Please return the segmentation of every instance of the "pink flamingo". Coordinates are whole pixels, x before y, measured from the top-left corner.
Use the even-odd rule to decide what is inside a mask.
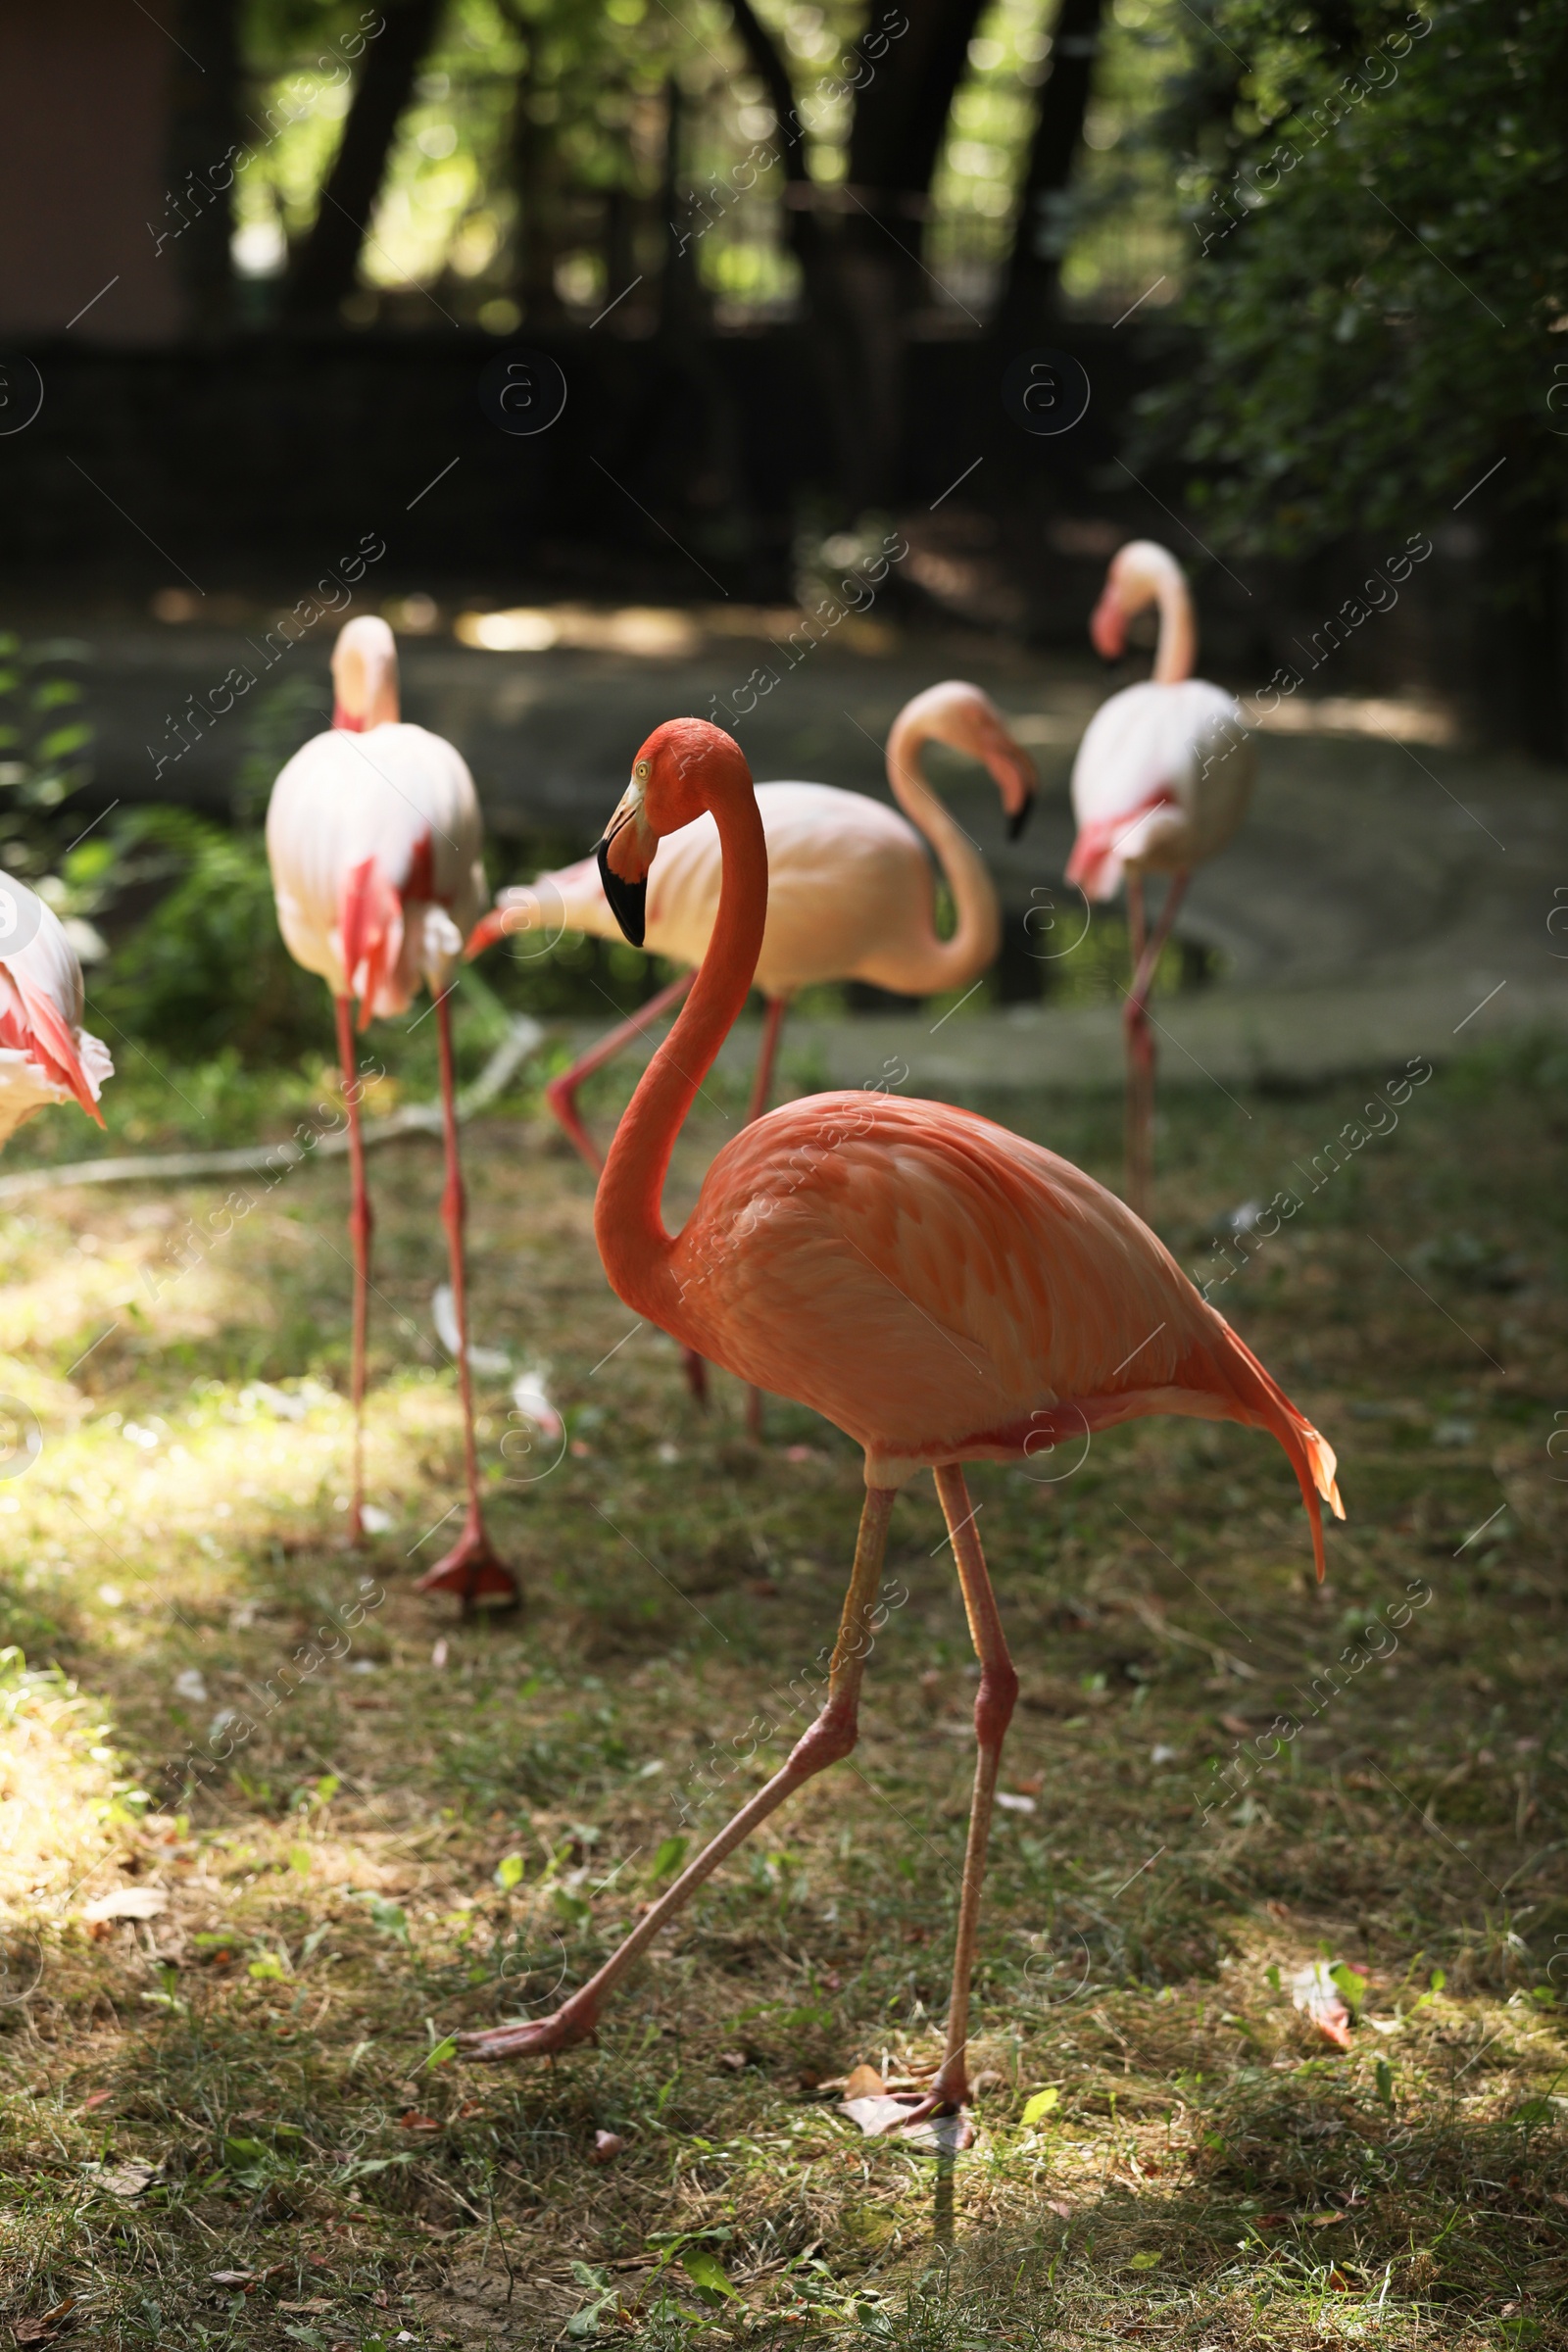
[[[1028,817],[1035,790],[1034,766],[989,696],[969,683],[948,680],[911,699],[893,723],[885,753],[890,783],[903,814],[864,795],[808,782],[764,783],[755,793],[767,844],[769,882],[765,928],[755,979],[767,1007],[748,1115],[753,1120],[767,1107],[783,1020],[791,998],[811,984],[858,979],[902,995],[922,997],[967,987],[994,962],[1002,942],[997,894],[979,853],[932,791],[921,757],[931,741],[965,753],[991,768],[1015,840]],[[645,943],[651,953],[690,967],[545,1089],[555,1113],[596,1175],[604,1164],[575,1105],[582,1083],[686,996],[708,948],[721,894],[721,855],[716,825],[707,812],[667,841],[649,895]],[[503,892],[468,943],[470,957],[502,937],[531,934],[547,941],[570,931],[617,939],[620,931],[594,858]],[[934,851],[956,906],[953,937],[939,938],[928,844]],[[702,1357],[687,1354],[687,1375],[699,1399],[707,1393]],[[758,1430],[760,1399],[754,1390],[748,1400],[748,1423]]]
[[[107,1048],[81,1026],[84,991],[80,964],[61,922],[44,901],[11,877],[0,874],[0,1147],[25,1121],[45,1106],[74,1100],[101,1127],[105,1124],[98,1103],[103,1084],[114,1074]],[[25,943],[8,947],[7,934]]]
[[[459,1154],[449,1001],[465,939],[485,906],[481,817],[470,772],[453,745],[417,726],[401,722],[396,645],[387,623],[368,614],[346,623],[331,658],[335,696],[332,729],[307,742],[279,773],[269,808],[267,836],[280,928],[294,959],[325,980],[334,998],[349,1130],[353,1195],[350,1222],[355,1269],[352,1393],[356,1426],[350,1540],[362,1538],[364,1396],[372,1217],[366,1180],[352,999],[359,998],[361,1031],[372,1016],[403,1015],[423,983],[435,999],[447,1172],[441,1212],[449,1244],[465,1439],[467,1513],[458,1544],[417,1582],[419,1591],[451,1590],[467,1605],[481,1595],[518,1596],[514,1578],[491,1547],[484,1526],[474,1433],[464,1246],[465,1196]]]
[[[898,1489],[933,1468],[981,1673],[975,1708],[977,1755],[944,2057],[929,2092],[902,2122],[964,2103],[971,1967],[1000,1753],[1017,1690],[961,1467],[976,1457],[1016,1464],[1068,1440],[1155,1412],[1229,1420],[1272,1432],[1297,1472],[1322,1574],[1321,1494],[1341,1515],[1332,1450],[1130,1209],[1071,1164],[966,1110],[894,1096],[843,1092],[796,1101],[748,1125],[711,1162],[694,1211],[677,1236],[664,1230],[660,1201],[673,1145],[696,1093],[746,1000],[764,936],[768,876],[765,836],[746,761],[732,739],[701,720],[663,724],[644,744],[598,852],[608,896],[638,945],[648,876],[661,843],[706,811],[715,821],[723,864],[719,909],[695,989],[621,1118],[597,1194],[595,1231],[610,1282],[626,1304],[738,1376],[811,1405],[864,1447],[866,1496],[823,1708],[779,1770],[685,1869],[601,1969],[550,2017],[464,2036],[471,2055],[496,2060],[563,2050],[592,2034],[609,1991],[727,1854],[807,1779],[850,1753],[889,1523]]]
[[[1133,541],[1115,555],[1090,625],[1095,648],[1108,661],[1123,654],[1128,618],[1153,602],[1158,607],[1159,628],[1152,678],[1115,694],[1096,712],[1080,745],[1070,784],[1078,831],[1065,875],[1093,900],[1107,901],[1125,876],[1133,978],[1122,1012],[1127,1054],[1126,1190],[1139,1216],[1148,1216],[1151,1192],[1154,1049],[1147,1007],[1152,980],[1194,866],[1226,846],[1242,822],[1255,778],[1255,749],[1237,701],[1221,688],[1191,676],[1198,639],[1191,596],[1182,567],[1167,551],[1150,541]],[[1146,938],[1144,876],[1157,871],[1171,878],[1156,926]]]

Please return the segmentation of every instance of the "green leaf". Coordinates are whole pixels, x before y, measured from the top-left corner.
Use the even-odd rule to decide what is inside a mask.
[[[1162,2258],[1158,2252],[1151,2251],[1142,2251],[1131,2258],[1130,2268],[1137,2271],[1148,2271],[1157,2267]]]
[[[429,2053],[426,2063],[430,2068],[450,2063],[457,2055],[458,2044],[455,2038],[448,2036],[435,2044]]]
[[[400,1905],[385,1898],[375,1897],[370,1904],[371,1923],[379,1930],[405,1942],[409,1940],[406,1913]]]
[[[1358,2020],[1368,1988],[1368,1981],[1351,1967],[1343,1962],[1336,1965],[1328,1972],[1351,2014],[1352,2020]]]
[[[1277,1964],[1270,1964],[1265,1973],[1266,1981],[1274,1991],[1278,1992],[1282,1989],[1280,1969]]]
[[[1375,2072],[1378,2098],[1385,2104],[1393,2106],[1393,2072],[1388,2062],[1380,2058],[1376,2061]]]
[[[339,1776],[327,1774],[318,1779],[315,1785],[317,1797],[323,1804],[327,1803],[336,1795],[342,1785]]]
[[[502,1890],[509,1893],[521,1883],[525,1870],[524,1857],[519,1853],[514,1852],[504,1857],[498,1865],[494,1874],[495,1882]]]
[[[1024,2107],[1021,2120],[1023,2128],[1031,2128],[1057,2107],[1059,2100],[1059,2089],[1054,2086],[1048,2086],[1032,2095]]]
[[[552,1890],[552,1902],[559,1915],[575,1927],[584,1926],[591,1919],[591,1906],[586,1900],[559,1886]]]
[[[737,2293],[714,2256],[703,2246],[691,2246],[682,2250],[678,2260],[705,2299],[715,2305],[726,2299],[738,2299]]]
[[[684,1860],[688,1847],[688,1840],[685,1836],[676,1834],[664,1838],[656,1851],[647,1871],[647,1883],[657,1885],[677,1874]]]
[[[248,1973],[253,1979],[266,1980],[285,1980],[287,1972],[281,1960],[275,1954],[268,1953],[248,1964]]]
[[[291,1870],[303,1877],[309,1876],[312,1865],[312,1860],[309,1848],[300,1842],[290,1846],[288,1859]]]

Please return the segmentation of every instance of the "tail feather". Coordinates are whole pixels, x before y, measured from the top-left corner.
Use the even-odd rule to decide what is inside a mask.
[[[0,999],[0,1041],[28,1054],[55,1083],[65,1087],[87,1114],[103,1128],[104,1120],[97,1100],[101,1081],[97,1057],[92,1072],[84,1067],[82,1047],[47,991],[30,984],[24,972],[14,965],[5,967],[20,1013],[7,1016],[4,1002]],[[108,1059],[96,1040],[82,1042],[94,1045],[98,1058]]]
[[[382,870],[374,856],[354,866],[344,879],[339,899],[338,931],[340,953],[349,991],[359,999],[359,1026],[363,1031],[368,1024],[379,989],[398,962],[403,941],[403,910],[400,896]]]
[[[1289,1398],[1248,1347],[1216,1313],[1225,1343],[1217,1368],[1238,1405],[1237,1418],[1269,1431],[1281,1446],[1296,1472],[1311,1529],[1317,1579],[1322,1583],[1326,1565],[1321,1501],[1327,1501],[1335,1518],[1347,1517],[1336,1479],[1337,1461],[1333,1447]]]

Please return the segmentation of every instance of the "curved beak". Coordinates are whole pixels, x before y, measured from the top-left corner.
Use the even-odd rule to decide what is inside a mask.
[[[467,939],[464,952],[465,960],[471,961],[507,934],[507,909],[497,905],[475,926]]]
[[[607,902],[629,944],[642,948],[646,931],[647,878],[659,841],[644,815],[642,784],[634,781],[623,795],[595,852]]]
[[[607,900],[626,940],[634,947],[641,948],[644,944],[646,929],[647,878],[629,882],[616,873],[611,861],[612,840],[608,835],[597,847],[596,858]]]
[[[987,753],[987,762],[1001,793],[1007,815],[1007,837],[1012,843],[1018,840],[1028,822],[1036,798],[1037,780],[1034,762],[1026,751],[1005,730],[1000,730]]]
[[[1090,634],[1097,652],[1107,662],[1119,660],[1126,649],[1126,615],[1119,597],[1111,587],[1107,586],[1098,602],[1090,622]]]
[[[1010,814],[1007,824],[1007,836],[1010,843],[1018,841],[1027,825],[1035,804],[1036,794],[1031,784],[1018,808]]]

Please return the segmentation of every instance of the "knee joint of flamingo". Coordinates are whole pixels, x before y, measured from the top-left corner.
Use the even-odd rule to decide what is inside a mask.
[[[853,1751],[858,1740],[858,1724],[855,1712],[851,1708],[837,1706],[830,1701],[797,1742],[789,1761],[795,1769],[812,1772],[826,1768],[844,1759]]]
[[[977,1740],[981,1747],[999,1746],[1011,1721],[1019,1690],[1019,1679],[1009,1659],[984,1668],[975,1703],[974,1717]]]

